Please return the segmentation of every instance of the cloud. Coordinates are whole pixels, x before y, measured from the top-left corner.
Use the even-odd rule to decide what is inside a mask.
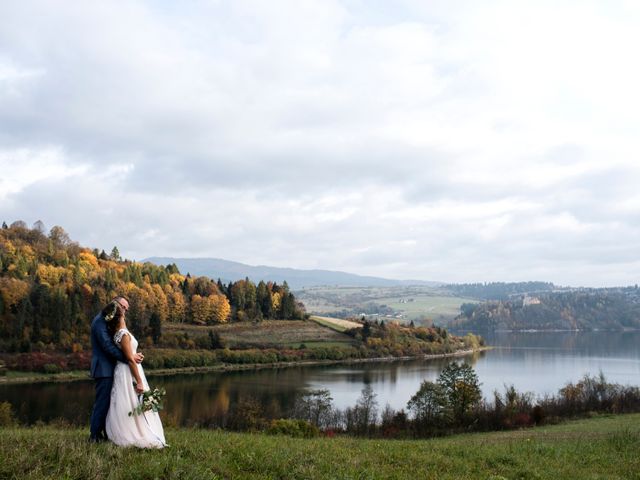
[[[152,255],[213,256],[247,262],[306,268],[329,268],[390,277],[466,281],[543,279],[565,284],[635,284],[640,200],[634,190],[640,176],[637,165],[640,68],[633,62],[640,12],[627,1],[603,4],[483,2],[369,2],[337,1],[258,1],[157,3],[153,2],[6,2],[0,5],[0,209],[3,218],[60,224],[82,243],[107,249],[117,244],[123,254],[137,259]]]

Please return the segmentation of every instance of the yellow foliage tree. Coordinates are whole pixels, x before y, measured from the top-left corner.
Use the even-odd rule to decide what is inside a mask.
[[[231,311],[230,304],[226,296],[221,294],[217,295],[212,295],[208,297],[211,305],[211,317],[214,323],[225,323],[228,321]]]
[[[203,297],[197,294],[192,296],[191,303],[191,311],[192,319],[194,323],[202,324],[206,324],[208,319],[210,315],[210,303],[207,297]]]
[[[18,279],[6,277],[0,277],[0,294],[6,307],[16,306],[20,301],[28,295],[29,291],[29,284],[26,282]]]
[[[271,297],[272,307],[272,311],[274,312],[278,312],[280,307],[281,301],[281,296],[279,292],[274,292]]]

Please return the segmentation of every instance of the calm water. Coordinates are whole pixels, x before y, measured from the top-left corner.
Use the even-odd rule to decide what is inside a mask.
[[[423,379],[435,379],[447,363],[460,360],[441,359],[426,361],[389,362],[335,366],[297,367],[246,372],[235,372],[156,377],[149,377],[152,386],[164,386],[167,392],[165,413],[173,423],[182,425],[203,424],[224,413],[241,398],[252,397],[258,399],[270,411],[286,411],[294,403],[296,396],[305,390],[323,388],[330,390],[336,406],[342,408],[354,405],[364,385],[369,384],[377,394],[381,407],[388,403],[396,409],[403,408]],[[494,389],[502,389],[504,384],[514,384],[518,390],[531,391],[539,395],[555,392],[568,381],[575,381],[587,373],[596,374],[602,371],[610,381],[626,384],[640,385],[640,332],[555,332],[551,333],[500,333],[487,337],[488,343],[497,347],[493,350],[466,357],[476,370],[486,396],[490,396]],[[60,418],[79,424],[87,424],[93,399],[93,382],[82,382],[0,386],[0,401],[10,401],[22,421],[32,422]]]

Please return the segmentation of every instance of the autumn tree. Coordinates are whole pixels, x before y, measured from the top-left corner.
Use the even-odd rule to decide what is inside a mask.
[[[445,393],[454,416],[457,422],[461,423],[469,410],[482,399],[480,385],[477,375],[472,367],[466,363],[460,364],[453,362],[446,366],[439,376],[438,383]]]
[[[411,398],[407,403],[407,407],[414,415],[419,426],[423,428],[430,426],[439,426],[446,421],[448,410],[448,401],[446,393],[442,385],[425,380],[421,384],[419,390]]]

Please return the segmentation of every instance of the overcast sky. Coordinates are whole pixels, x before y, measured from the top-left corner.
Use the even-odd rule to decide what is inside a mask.
[[[459,282],[544,280],[563,285],[607,286],[637,283],[640,271],[640,1],[373,1],[104,1],[0,1],[0,220],[43,221],[47,227],[59,225],[83,245],[110,250],[115,244],[126,258],[141,259],[149,256],[216,257],[252,264],[340,270],[378,276]]]

